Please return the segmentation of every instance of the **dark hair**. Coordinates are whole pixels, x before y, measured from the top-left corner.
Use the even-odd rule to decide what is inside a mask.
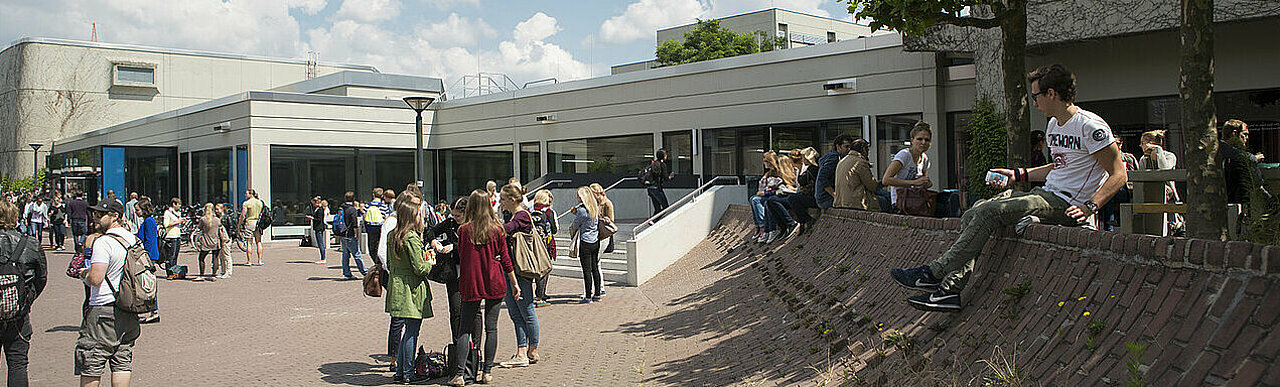
[[[864,139],[859,138],[854,140],[851,146],[852,150],[857,152],[865,156],[869,147],[869,142]]]
[[[917,121],[914,125],[910,132],[910,137],[914,138],[917,132],[928,132],[931,137],[932,133],[931,125],[926,122],[922,121]]]
[[[1247,126],[1246,122],[1236,119],[1231,119],[1224,122],[1222,129],[1219,132],[1219,139],[1228,139],[1233,137],[1244,130]]]
[[[657,161],[662,161],[666,159],[667,157],[667,151],[664,149],[658,149],[655,153],[654,160]]]
[[[1051,89],[1055,90],[1058,94],[1061,101],[1070,103],[1074,102],[1076,91],[1076,76],[1060,64],[1052,64],[1050,65],[1042,66],[1029,73],[1027,80],[1029,85],[1039,80],[1040,93]]]
[[[467,207],[468,202],[469,198],[468,196],[460,196],[454,201],[454,205],[452,206],[451,210],[455,210],[457,211],[464,212]]]
[[[137,211],[137,215],[142,218],[150,217],[153,213],[152,205],[149,198],[143,197],[135,205]]]
[[[842,144],[846,143],[850,143],[854,140],[852,136],[845,134],[840,134],[834,138],[832,145],[833,149],[838,147]]]
[[[355,193],[351,191],[347,191],[344,195],[344,201],[347,202],[354,202],[355,200]]]

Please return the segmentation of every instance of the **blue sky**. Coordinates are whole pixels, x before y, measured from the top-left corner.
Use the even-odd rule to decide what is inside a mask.
[[[562,81],[607,75],[609,66],[651,59],[657,29],[693,22],[697,18],[711,18],[776,7],[848,20],[843,3],[832,0],[619,0],[615,1],[395,0],[0,0],[0,41],[9,42],[25,37],[49,37],[88,40],[92,23],[97,23],[99,41],[298,58],[304,58],[309,50],[318,52],[322,62],[369,64],[384,72],[444,77],[447,88],[463,75],[481,71],[507,74],[520,83],[554,76]]]

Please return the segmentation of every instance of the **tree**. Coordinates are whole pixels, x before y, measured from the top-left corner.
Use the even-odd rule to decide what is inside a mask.
[[[683,40],[678,42],[673,40],[664,42],[656,47],[656,57],[661,67],[724,58],[772,50],[781,47],[784,42],[779,38],[773,38],[760,31],[747,34],[739,34],[721,27],[718,20],[703,20],[699,19],[696,27],[691,31],[684,34]]]
[[[985,29],[1000,28],[1002,45],[1000,63],[1003,70],[1004,112],[1005,127],[1008,134],[1007,158],[1013,167],[1025,167],[1030,158],[1029,110],[1027,101],[1025,57],[1027,42],[1027,0],[843,0],[849,4],[848,11],[858,18],[871,20],[870,26],[873,30],[888,27],[908,35],[919,36],[931,28],[942,24]]]
[[[1212,94],[1214,75],[1213,36],[1214,0],[1181,0],[1182,13],[1180,34],[1181,38],[1180,95],[1182,110],[1181,121],[1185,134],[1183,138],[1188,185],[1187,206],[1187,235],[1193,238],[1219,240],[1225,239],[1227,222],[1225,209],[1226,203],[1225,181],[1219,160],[1216,124],[1216,111]]]

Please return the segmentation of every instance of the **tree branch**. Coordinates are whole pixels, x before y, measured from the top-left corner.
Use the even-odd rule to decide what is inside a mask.
[[[987,19],[971,17],[959,17],[948,14],[940,14],[936,16],[936,22],[954,25],[962,27],[974,27],[984,29],[999,27],[1000,25],[999,19]]]

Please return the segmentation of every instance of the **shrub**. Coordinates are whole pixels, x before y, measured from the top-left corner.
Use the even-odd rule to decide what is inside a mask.
[[[975,101],[968,126],[967,157],[967,188],[970,202],[991,197],[1001,191],[985,184],[986,171],[992,168],[1001,168],[1007,166],[1007,136],[1004,120],[996,109],[996,105],[989,99],[984,96]]]

